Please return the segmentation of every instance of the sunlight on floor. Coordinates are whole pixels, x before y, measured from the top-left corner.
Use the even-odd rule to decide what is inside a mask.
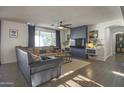
[[[64,77],[74,72],[75,71],[70,71],[62,75],[57,79],[56,78],[52,80],[55,81]]]
[[[74,72],[75,71],[70,71],[60,76],[59,79],[61,79],[61,78],[66,76]]]
[[[63,84],[58,85],[58,87],[81,87],[85,85],[85,86],[91,86],[91,87],[97,86],[97,87],[99,86],[99,87],[105,87],[102,85],[90,79],[89,79],[79,74],[73,78],[68,80],[68,81],[65,82]],[[72,73],[72,72],[67,73],[69,74],[69,73]],[[78,81],[77,83],[76,81]],[[81,84],[79,82],[81,82]],[[64,75],[63,75],[64,78]],[[66,76],[67,74],[65,76]],[[82,84],[84,84],[82,85]],[[61,77],[62,78],[62,77]]]
[[[91,86],[89,87],[104,87],[104,86],[88,78],[83,76],[80,74],[79,74],[74,77],[70,79],[59,85],[57,86],[60,87],[83,87],[83,86],[87,87]],[[57,82],[57,80],[59,80],[73,73],[75,71],[70,71],[62,75],[57,79],[58,78],[54,79],[52,80]]]
[[[117,75],[122,76],[124,77],[124,74],[116,71],[112,71],[112,73]]]

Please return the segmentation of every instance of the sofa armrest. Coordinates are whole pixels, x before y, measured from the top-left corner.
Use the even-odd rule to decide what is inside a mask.
[[[29,62],[28,57],[28,53],[25,51],[21,49],[17,48],[16,50],[17,54],[16,52],[17,56],[17,59],[18,65],[21,70],[21,71],[25,77],[27,81],[31,82],[29,81],[31,81],[30,76],[30,72],[31,74],[30,70],[30,66],[28,60]]]

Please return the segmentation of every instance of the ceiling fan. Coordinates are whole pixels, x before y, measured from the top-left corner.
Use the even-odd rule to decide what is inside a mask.
[[[61,29],[68,28],[72,28],[70,26],[73,24],[63,24],[63,21],[60,21],[58,26],[56,27],[61,30]],[[55,26],[53,23],[51,26]]]

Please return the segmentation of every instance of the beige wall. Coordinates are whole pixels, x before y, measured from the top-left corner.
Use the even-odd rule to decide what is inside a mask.
[[[1,33],[1,60],[2,64],[16,62],[16,59],[15,46],[20,45],[27,46],[28,44],[28,28],[27,24],[16,22],[4,20],[2,20],[1,26],[2,24],[1,30],[2,28]],[[63,44],[63,41],[64,43],[67,39],[67,34],[70,34],[70,29],[65,29],[61,31],[60,30],[61,46],[63,50],[65,47]],[[18,38],[10,38],[9,35],[9,29],[17,29],[18,31]]]
[[[10,21],[2,20],[2,24],[0,25],[2,25],[1,36],[1,60],[2,64],[7,63],[17,62],[16,61],[16,59],[15,46],[20,45],[22,45],[27,46],[28,42],[28,29],[26,24],[22,23],[14,22]],[[9,29],[14,29],[18,30],[18,37],[16,38],[10,38],[9,35]]]

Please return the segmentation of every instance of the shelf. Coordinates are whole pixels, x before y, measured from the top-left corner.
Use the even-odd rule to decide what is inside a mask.
[[[96,56],[96,49],[92,48],[87,48],[86,50],[86,54],[93,56]]]

